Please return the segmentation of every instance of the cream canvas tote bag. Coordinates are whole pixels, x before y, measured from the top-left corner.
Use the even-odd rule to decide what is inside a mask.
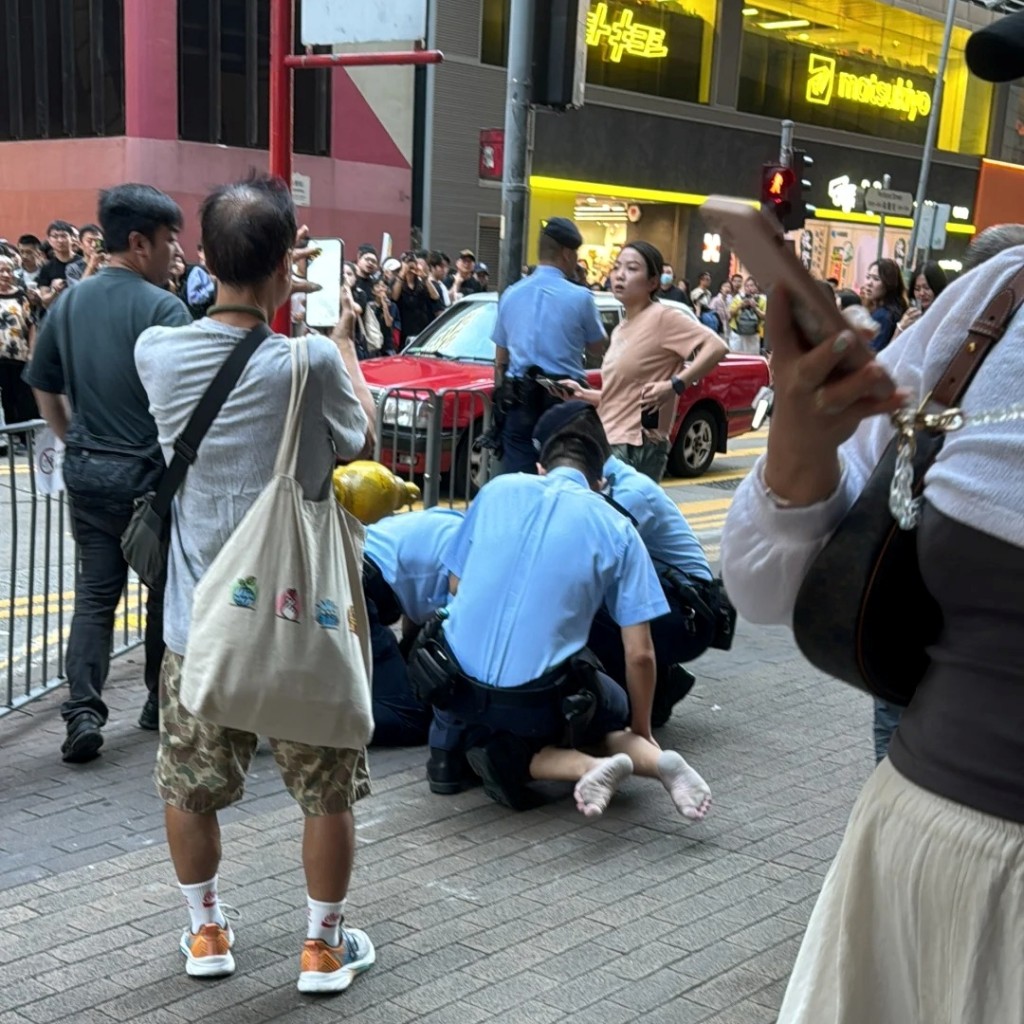
[[[368,744],[373,732],[369,627],[361,582],[364,528],[337,503],[331,490],[324,501],[307,501],[296,476],[304,391],[308,374],[308,348],[304,338],[292,344],[292,387],[286,422],[271,481],[243,518],[195,588],[190,635],[182,669],[180,701],[192,714],[221,726],[316,746],[360,749]]]

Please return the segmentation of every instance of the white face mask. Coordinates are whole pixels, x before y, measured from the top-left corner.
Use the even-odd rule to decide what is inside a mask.
[[[672,275],[663,273],[660,278],[661,283],[663,286],[667,286],[671,285],[672,281]]]

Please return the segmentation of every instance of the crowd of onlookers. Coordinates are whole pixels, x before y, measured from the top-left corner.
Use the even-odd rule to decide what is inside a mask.
[[[52,305],[64,292],[100,271],[109,261],[101,227],[92,223],[77,227],[63,219],[49,223],[44,239],[29,233],[21,235],[16,242],[0,238],[0,393],[4,422],[11,424],[38,418],[38,409],[31,389],[22,379],[22,373],[30,357],[36,331]],[[188,304],[193,316],[201,316],[214,299],[215,285],[205,270],[200,246],[197,262],[189,265],[180,249],[173,259],[166,287]],[[14,442],[16,453],[23,453],[27,438],[19,435]]]
[[[486,263],[477,260],[473,249],[460,250],[454,264],[445,252],[408,249],[397,257],[389,256],[382,261],[376,248],[370,244],[359,245],[355,260],[344,263],[344,283],[349,289],[356,317],[355,338],[357,353],[361,359],[395,354],[452,304],[469,295],[491,290],[490,271]],[[293,321],[301,322],[304,314],[304,304],[301,296],[295,296],[292,306]]]
[[[4,420],[9,424],[34,419],[38,414],[31,390],[20,377],[30,356],[35,329],[60,293],[98,272],[109,261],[100,227],[93,223],[77,227],[58,219],[49,225],[44,238],[26,233],[13,242],[0,238],[0,395]],[[493,290],[489,267],[468,248],[460,251],[454,262],[442,251],[410,250],[382,260],[372,244],[360,245],[355,259],[344,264],[344,283],[349,287],[356,317],[356,348],[361,359],[396,353],[452,304],[467,295]],[[721,335],[735,353],[767,354],[771,340],[765,338],[766,297],[754,278],[737,273],[713,286],[711,273],[702,271],[693,287],[666,263],[661,272],[659,298],[688,305],[703,323]],[[946,272],[935,262],[925,262],[913,272],[908,290],[898,263],[888,258],[872,263],[859,290],[840,288],[836,277],[826,280],[840,308],[861,304],[879,325],[873,345],[879,351],[924,313],[948,283]],[[217,285],[206,270],[201,244],[192,263],[180,249],[172,264],[166,287],[185,302],[195,319],[203,316],[214,300]],[[987,248],[1018,243],[1017,234],[1004,238],[1007,231],[1024,231],[1014,225],[1001,225],[977,237],[965,257],[964,270],[986,258]],[[610,282],[590,283],[587,263],[578,264],[577,283],[595,290],[607,290]],[[304,294],[293,296],[292,313],[295,322],[303,320]],[[24,446],[23,437],[14,443],[20,452]]]
[[[25,233],[14,242],[0,237],[0,395],[4,422],[10,424],[38,418],[38,410],[31,390],[21,376],[31,354],[34,336],[48,309],[65,290],[92,276],[109,263],[101,228],[94,223],[78,227],[57,219],[48,226],[45,237]],[[344,280],[350,289],[356,315],[356,347],[361,358],[397,353],[447,307],[467,295],[492,290],[489,267],[469,249],[462,249],[454,262],[441,251],[408,251],[381,261],[373,245],[360,245],[356,259],[344,265]],[[216,283],[207,271],[201,244],[192,263],[179,248],[171,264],[167,289],[180,297],[196,320],[204,315],[215,299]],[[303,319],[304,296],[300,290],[293,298],[292,315],[297,323]],[[27,438],[15,439],[16,452],[24,453]]]

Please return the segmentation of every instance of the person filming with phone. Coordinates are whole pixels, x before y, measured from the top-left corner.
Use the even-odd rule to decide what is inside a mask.
[[[400,266],[391,287],[391,297],[398,306],[402,347],[431,323],[442,301],[438,288],[430,272],[425,254],[418,254],[412,251],[405,251],[400,258]]]
[[[948,284],[948,280],[944,271],[938,263],[931,261],[924,263],[916,269],[911,279],[912,285],[912,301],[897,324],[893,335],[894,339],[916,322],[932,305]]]

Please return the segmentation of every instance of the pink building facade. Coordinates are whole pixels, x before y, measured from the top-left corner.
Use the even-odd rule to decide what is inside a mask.
[[[183,244],[189,257],[198,239],[197,206],[212,185],[244,176],[250,168],[267,168],[267,151],[188,141],[179,138],[179,5],[171,0],[123,0],[125,135],[0,142],[0,236],[12,240],[26,232],[42,236],[50,220],[63,219],[79,225],[96,220],[97,190],[119,182],[136,181],[154,185],[175,197],[185,214]],[[391,233],[397,251],[409,244],[413,176],[407,149],[378,117],[365,93],[343,68],[330,71],[330,148],[327,156],[294,155],[294,171],[309,178],[309,206],[297,209],[301,222],[308,224],[314,237],[343,237],[352,251],[363,242],[379,243],[384,232]]]

